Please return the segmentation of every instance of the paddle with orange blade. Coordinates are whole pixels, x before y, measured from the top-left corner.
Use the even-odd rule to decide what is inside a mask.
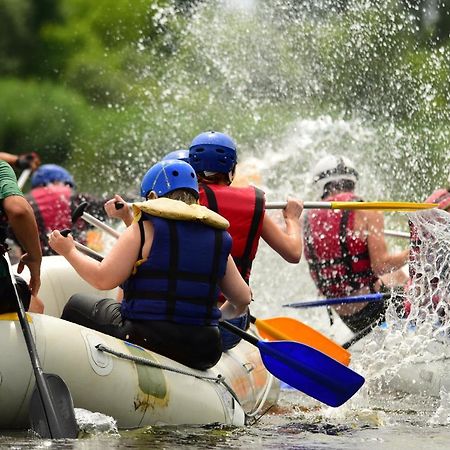
[[[254,323],[261,337],[269,341],[282,340],[295,341],[307,345],[316,349],[329,356],[342,364],[348,366],[351,358],[351,353],[332,340],[313,328],[295,319],[286,317],[276,317],[262,320],[250,315],[251,322]]]

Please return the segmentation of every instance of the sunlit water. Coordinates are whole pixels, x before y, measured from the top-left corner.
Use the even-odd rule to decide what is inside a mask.
[[[202,68],[217,78],[201,78],[201,82],[218,90],[218,94],[209,91],[206,109],[200,112],[199,126],[211,125],[202,114],[207,115],[208,107],[222,100],[230,121],[222,120],[222,129],[245,143],[239,147],[241,166],[245,175],[265,189],[268,201],[284,200],[287,195],[295,195],[305,200],[316,200],[318,193],[312,189],[309,171],[316,160],[327,153],[338,152],[352,158],[361,174],[357,191],[366,199],[420,201],[444,180],[443,164],[434,166],[430,160],[435,144],[448,144],[448,131],[424,128],[417,132],[407,127],[398,127],[388,120],[401,96],[392,99],[393,104],[381,104],[385,109],[381,118],[373,119],[372,104],[360,105],[361,115],[339,109],[341,105],[329,113],[314,109],[314,94],[322,89],[326,81],[338,76],[333,60],[326,68],[314,52],[314,44],[327,30],[327,15],[316,14],[320,6],[290,18],[289,2],[277,1],[272,7],[266,2],[214,1],[215,7],[201,6],[187,24],[185,40],[193,54],[204,56]],[[82,432],[79,440],[59,442],[43,441],[20,431],[0,436],[0,448],[65,448],[69,449],[126,448],[233,448],[348,449],[448,449],[450,444],[450,394],[443,389],[430,395],[426,393],[410,395],[400,374],[424,367],[443,357],[440,347],[435,354],[429,344],[439,340],[447,325],[435,326],[436,319],[432,316],[412,334],[404,324],[400,329],[395,326],[355,347],[352,366],[367,379],[365,385],[349,402],[337,409],[324,406],[298,392],[287,389],[282,391],[279,404],[256,423],[240,429],[213,425],[198,427],[153,427],[129,431],[116,429],[114,419],[92,412],[77,410],[77,420]],[[283,308],[283,303],[318,298],[304,261],[297,265],[288,265],[262,242],[253,268],[252,287],[255,301],[251,311],[260,318],[282,315],[297,318],[343,342],[351,335],[339,320],[331,327],[325,308],[297,310]],[[167,97],[163,111],[155,111],[151,104],[142,104],[143,113],[151,123],[162,126],[169,118],[173,126],[173,142],[182,147],[176,130],[184,128],[183,102],[200,82],[185,70],[181,54],[179,63],[169,68],[160,83],[162,95]],[[359,14],[371,2],[356,2],[353,15],[346,18],[352,22],[354,34],[347,49],[363,49],[366,23],[358,22]],[[294,119],[281,128],[279,122],[262,125],[264,110],[281,101]],[[431,88],[418,83],[415,91],[404,101],[413,111],[415,98],[426,96],[432,117],[433,93]],[[233,109],[245,106],[249,118],[247,133],[242,128],[234,133]],[[408,219],[406,214],[386,214],[387,227],[406,231]],[[403,248],[408,244],[398,239],[389,239],[391,250]],[[400,91],[411,74],[399,73],[397,82]],[[414,319],[423,316],[419,298],[412,311]],[[323,1],[321,7],[333,16],[332,2]],[[143,82],[152,75],[149,67],[141,71]],[[438,238],[448,240],[448,230],[440,229]],[[280,213],[270,211],[271,215],[282,223]],[[151,142],[151,136],[141,136],[142,140]],[[386,33],[386,46],[392,46]],[[308,13],[317,19],[309,22]],[[396,317],[391,316],[391,324],[395,324]],[[228,82],[220,85],[222,77]],[[370,68],[370,54],[366,62]]]

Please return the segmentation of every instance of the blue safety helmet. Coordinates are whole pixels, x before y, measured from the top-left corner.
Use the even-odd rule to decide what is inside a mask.
[[[164,196],[173,191],[179,189],[184,189],[191,190],[198,199],[199,193],[198,184],[196,175],[192,167],[184,161],[171,159],[172,160],[164,160],[157,163],[150,168],[144,176],[141,183],[141,196],[147,198],[148,194],[153,191],[160,197]]]
[[[72,176],[67,170],[62,167],[58,165],[52,164],[44,164],[37,169],[33,174],[31,180],[31,187],[33,188],[47,185],[54,182],[62,182],[72,187],[76,187]]]
[[[190,163],[197,173],[208,171],[220,173],[228,173],[233,170],[237,162],[236,144],[229,136],[223,133],[212,131],[208,131],[200,134],[194,138],[190,146],[189,151]]]
[[[189,150],[185,149],[180,149],[171,152],[166,155],[161,159],[164,160],[168,160],[172,159],[185,161],[185,162],[189,163]]]

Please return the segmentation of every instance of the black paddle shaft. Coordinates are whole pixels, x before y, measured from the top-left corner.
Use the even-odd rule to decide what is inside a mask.
[[[347,349],[366,336],[375,328],[379,325],[380,321],[377,321],[369,325],[360,331],[347,341],[341,345],[345,349]]]
[[[37,418],[35,412],[35,408],[30,407],[31,423],[40,423],[41,425],[38,431],[41,437],[57,439],[64,438],[76,438],[78,434],[78,430],[75,418],[72,399],[67,388],[68,397],[53,398],[51,390],[46,378],[50,375],[43,373],[38,357],[37,351],[27,319],[24,307],[17,290],[16,280],[12,273],[8,255],[6,257],[8,267],[16,298],[18,308],[17,309],[18,316],[30,358],[34,373],[42,410],[38,412]],[[61,412],[61,405],[64,405],[64,409],[66,413],[63,419]],[[56,374],[52,376],[59,378]],[[64,420],[70,416],[69,420]],[[60,379],[63,384],[65,383]]]
[[[218,325],[237,335],[243,339],[247,341],[256,346],[258,346],[259,340],[255,337],[230,323],[226,321],[220,321]]]

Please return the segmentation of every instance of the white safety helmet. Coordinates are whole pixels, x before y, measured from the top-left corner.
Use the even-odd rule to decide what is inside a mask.
[[[346,157],[342,156],[327,155],[320,160],[318,162],[313,169],[312,174],[314,184],[322,191],[327,183],[334,182],[332,181],[349,180],[355,182],[358,180],[358,173],[356,170],[352,161]]]

